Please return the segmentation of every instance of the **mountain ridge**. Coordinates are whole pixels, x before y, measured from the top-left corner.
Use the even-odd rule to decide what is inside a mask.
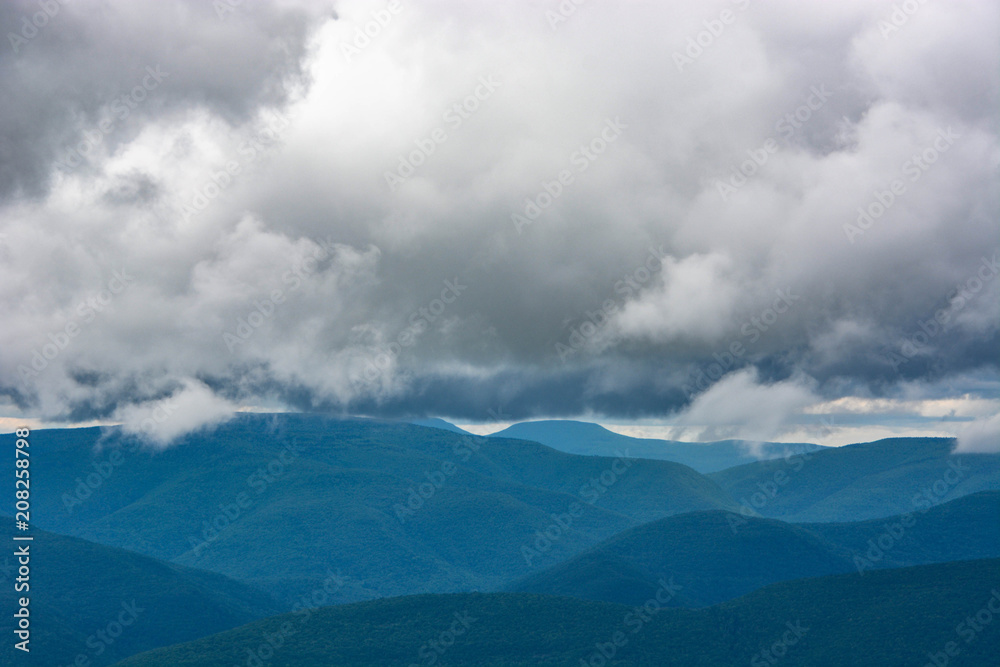
[[[734,600],[701,610],[663,607],[678,586],[667,582],[641,607],[522,593],[477,593],[411,596],[320,609],[308,614],[274,617],[199,640],[144,653],[122,661],[115,667],[207,667],[246,661],[249,654],[267,659],[272,666],[315,667],[431,664],[494,667],[517,667],[540,664],[569,667],[590,664],[706,666],[770,665],[777,654],[788,667],[842,667],[845,663],[861,667],[900,667],[921,663],[957,639],[956,626],[991,600],[991,587],[1000,584],[1000,560],[991,559],[876,571],[863,576],[844,574],[774,584]],[[987,665],[1000,647],[998,634],[982,632],[960,648],[965,664]],[[917,613],[922,609],[934,609],[934,614]]]
[[[627,449],[631,456],[679,462],[705,474],[765,458],[777,458],[826,449],[819,445],[807,443],[782,443],[729,440],[700,443],[633,437],[616,433],[599,424],[573,420],[541,420],[517,423],[488,437],[510,437],[536,441],[564,452],[582,455],[619,455]]]

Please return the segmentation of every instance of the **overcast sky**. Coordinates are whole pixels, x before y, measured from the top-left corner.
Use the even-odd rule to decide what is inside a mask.
[[[998,224],[1000,7],[988,0],[955,2],[588,2],[544,0],[390,2],[49,0],[0,3],[0,297],[0,425],[122,422],[136,430],[154,416],[161,441],[240,409],[315,410],[388,417],[442,416],[489,431],[514,420],[582,416],[631,432],[704,439],[727,437],[798,439],[830,444],[895,433],[962,433],[965,448],[996,448],[1000,435]]]

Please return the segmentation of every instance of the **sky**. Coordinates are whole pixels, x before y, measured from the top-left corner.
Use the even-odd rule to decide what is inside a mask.
[[[734,437],[843,444],[892,435],[952,435],[967,452],[1000,449],[999,119],[1000,7],[995,2],[709,1],[591,3],[572,0],[444,1],[47,0],[0,3],[0,283],[0,429],[117,422],[162,444],[240,411],[304,410],[399,419],[440,416],[485,433],[527,418],[586,418],[630,434],[696,440]]]

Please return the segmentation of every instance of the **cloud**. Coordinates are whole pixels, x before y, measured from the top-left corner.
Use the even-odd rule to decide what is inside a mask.
[[[107,2],[99,13],[67,3],[21,50],[0,50],[0,83],[13,93],[0,101],[0,366],[0,398],[19,415],[54,420],[104,419],[197,380],[225,401],[391,416],[441,414],[476,422],[501,406],[514,418],[592,414],[625,417],[669,415],[690,406],[689,386],[723,357],[767,388],[798,384],[823,398],[892,396],[911,383],[939,386],[974,373],[997,378],[996,220],[1000,214],[997,45],[1000,9],[988,2],[927,4],[889,36],[879,29],[891,9],[878,3],[646,3],[629,9],[589,3],[553,29],[536,0],[467,7],[451,0],[407,5],[362,40],[373,8],[358,0],[336,5],[303,1],[243,3],[220,18],[210,3],[171,0],[154,3]],[[737,20],[680,71],[674,58],[723,8],[735,8]],[[3,3],[0,24],[15,30],[35,2]],[[511,219],[531,202],[545,206],[521,232]],[[568,356],[559,353],[582,327],[600,331]],[[648,267],[651,247],[662,264]]]
[[[760,383],[756,369],[746,369],[729,374],[705,392],[696,397],[688,408],[681,412],[674,422],[679,429],[700,431],[699,440],[715,440],[733,436],[738,433],[751,440],[768,440],[780,435],[790,418],[819,401],[808,381],[800,378],[770,384]]]
[[[670,256],[664,262],[661,284],[642,293],[640,297],[628,303],[616,318],[615,324],[623,336],[652,339],[657,342],[665,342],[680,338],[716,340],[727,331],[739,293],[737,280],[732,274],[732,263],[726,256],[719,254],[700,255],[696,254],[678,261]]]
[[[34,33],[24,25],[40,10],[37,1],[21,0],[0,5],[0,22],[8,39],[0,59],[0,85],[18,94],[5,95],[0,107],[0,195],[44,196],[49,187],[56,163],[90,142],[94,153],[84,156],[87,170],[99,170],[101,159],[135,138],[145,125],[195,107],[205,108],[236,124],[252,117],[259,106],[279,106],[286,102],[293,87],[304,82],[303,58],[312,24],[333,13],[323,2],[247,3],[223,21],[211,4],[182,0],[104,3],[100,12],[84,5],[58,2],[58,12]],[[34,34],[27,42],[14,44],[8,35]],[[160,72],[158,86],[149,76],[146,68]]]
[[[120,421],[124,432],[138,436],[158,447],[166,447],[182,435],[219,424],[231,418],[237,409],[236,405],[218,397],[205,384],[187,379],[182,386],[170,396],[142,403],[125,405],[116,411],[114,418]]]
[[[996,453],[1000,453],[1000,414],[996,414],[990,417],[975,420],[958,433],[956,452]]]

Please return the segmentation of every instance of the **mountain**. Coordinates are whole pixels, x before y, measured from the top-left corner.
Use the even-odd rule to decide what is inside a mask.
[[[261,588],[289,606],[311,592],[333,571],[342,579],[329,602],[349,602],[389,595],[492,589],[571,556],[628,527],[673,514],[711,508],[737,509],[736,504],[712,481],[685,466],[665,461],[572,456],[529,441],[477,437],[400,423],[294,414],[242,415],[214,429],[189,435],[164,451],[145,449],[119,429],[40,430],[31,433],[33,514],[40,527],[135,551],[160,559],[218,572]],[[13,437],[0,436],[0,447]]]
[[[282,611],[270,596],[218,574],[171,564],[117,548],[32,529],[33,541],[16,543],[3,555],[0,601],[5,611],[0,627],[7,639],[0,648],[0,664],[16,665],[27,655],[13,647],[15,598],[28,596],[32,635],[30,645],[31,664],[58,665],[73,663],[81,654],[92,666],[106,665],[131,654],[216,633]],[[30,559],[27,592],[13,590],[19,560],[12,555],[16,547],[28,545]],[[16,535],[13,518],[0,517],[0,523],[5,535]]]
[[[702,473],[714,472],[761,459],[772,459],[825,449],[818,445],[802,443],[778,443],[735,440],[700,443],[638,438],[617,434],[597,424],[567,420],[544,420],[515,424],[491,436],[536,441],[563,452],[582,455],[617,456],[624,452],[633,457],[672,461],[684,464]]]
[[[513,584],[508,590],[570,596],[633,605],[640,604],[656,590],[659,579],[672,578],[684,589],[673,601],[676,606],[701,607],[731,599],[778,581],[851,571],[852,563],[822,539],[799,527],[774,520],[740,516],[727,512],[711,511],[692,513],[663,519],[628,530],[575,557]]]
[[[947,651],[969,666],[995,665],[1000,649],[1000,634],[986,621],[967,618],[985,614],[1000,601],[1000,560],[982,560],[871,572],[864,576],[845,574],[775,584],[728,603],[698,610],[663,608],[654,596],[642,608],[568,598],[515,593],[432,595],[387,599],[274,617],[188,643],[154,650],[122,661],[118,667],[211,667],[238,664],[308,667],[396,665],[568,666],[614,664],[624,666],[759,666],[779,664],[789,667],[900,667],[950,659]],[[659,598],[667,601],[676,587],[666,581]]]
[[[952,453],[956,440],[948,438],[893,438],[806,453],[786,460],[760,461],[710,474],[746,510],[792,522],[846,522],[872,519],[925,509],[952,499],[980,491],[1000,489],[1000,454]]]
[[[445,420],[438,418],[428,418],[407,422],[414,425],[445,430],[464,435],[472,435],[471,433]]]
[[[965,496],[931,507],[922,508],[905,515],[852,523],[831,523],[797,524],[802,528],[837,546],[841,553],[851,558],[857,568],[864,570],[871,568],[894,567],[952,561],[1000,557],[1000,491],[984,491]]]
[[[795,524],[717,511],[700,512],[670,517],[627,530],[575,557],[512,584],[506,590],[570,596],[626,604],[640,604],[651,595],[662,578],[672,578],[685,588],[674,600],[675,606],[705,606],[730,599],[774,582],[837,573],[963,560],[1000,557],[1000,492],[981,492],[913,514],[863,522],[831,524]]]

